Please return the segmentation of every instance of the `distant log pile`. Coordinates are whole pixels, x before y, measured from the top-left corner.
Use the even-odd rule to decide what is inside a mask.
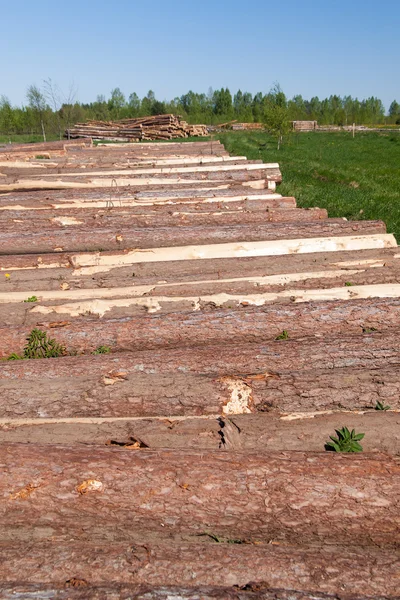
[[[137,118],[133,118],[116,121],[98,121],[94,120],[83,123],[78,123],[71,129],[65,132],[65,137],[76,138],[84,138],[89,137],[96,139],[115,141],[169,140],[176,138],[184,138],[192,136],[208,136],[208,131],[206,125],[190,125],[179,116],[170,114]]]
[[[296,131],[312,131],[318,129],[318,125],[317,121],[294,121],[292,122],[293,130]]]
[[[233,124],[232,125],[232,130],[256,130],[263,129],[264,125],[261,123],[235,123]]]

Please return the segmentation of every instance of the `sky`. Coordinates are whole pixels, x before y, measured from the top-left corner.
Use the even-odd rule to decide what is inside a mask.
[[[400,0],[246,0],[155,0],[138,2],[134,0],[62,1],[0,0],[1,29],[0,38],[0,94],[8,97],[13,105],[26,104],[26,88],[32,84],[40,85],[49,77],[66,93],[72,83],[77,90],[77,99],[82,102],[94,101],[99,93],[109,98],[111,89],[119,87],[127,97],[134,91],[142,98],[151,88],[159,100],[168,100],[190,91],[202,92],[227,86],[233,94],[238,90],[266,93],[277,81],[288,97],[299,94],[308,99],[315,95],[321,98],[334,94],[363,98],[378,96],[387,109],[394,98],[400,103]]]

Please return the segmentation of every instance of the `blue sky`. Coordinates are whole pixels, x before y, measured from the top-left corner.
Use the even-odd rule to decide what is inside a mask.
[[[222,1],[218,0],[152,0],[147,2],[131,0],[113,0],[51,2],[47,0],[10,2],[3,0],[1,4],[0,65],[0,95],[4,94],[15,104],[25,103],[26,86],[50,78],[66,90],[73,81],[78,89],[78,99],[83,102],[94,100],[99,93],[108,97],[111,89],[118,86],[127,96],[134,91],[141,97],[151,88],[159,100],[170,99],[188,91],[205,92],[210,88],[228,87],[232,91],[267,92],[276,81],[289,97],[298,93],[307,98],[317,95],[321,98],[334,93],[361,97],[380,96],[387,109],[393,98],[400,102],[400,0],[285,0]]]

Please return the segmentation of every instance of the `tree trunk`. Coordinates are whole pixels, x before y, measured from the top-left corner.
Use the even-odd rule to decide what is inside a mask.
[[[152,230],[127,228],[122,227],[94,229],[76,226],[69,231],[42,231],[35,233],[2,233],[1,253],[6,254],[54,252],[56,248],[73,252],[122,250],[136,248],[152,248],[232,243],[258,241],[304,239],[313,238],[379,234],[386,232],[386,225],[381,221],[371,221],[349,222],[341,219],[305,223],[299,222],[280,224],[269,223],[253,225],[212,227],[212,226],[156,228]]]
[[[373,408],[378,400],[397,408],[399,404],[399,384],[396,378],[400,346],[399,336],[397,332],[384,335],[377,334],[347,338],[292,340],[261,344],[245,344],[150,350],[139,352],[34,360],[17,360],[2,363],[0,373],[2,391],[7,400],[0,408],[0,419],[15,418],[22,414],[29,418],[52,418],[76,416],[83,417],[183,416],[208,415],[262,410],[305,411]]]
[[[304,453],[224,452],[200,450],[128,450],[109,447],[86,448],[56,445],[5,444],[0,446],[0,458],[4,471],[0,484],[0,492],[4,500],[1,507],[3,540],[26,541],[40,536],[42,541],[65,542],[70,540],[139,543],[155,539],[167,541],[172,535],[179,545],[185,539],[195,544],[203,533],[210,533],[222,539],[268,543],[273,540],[285,545],[340,544],[341,548],[385,546],[394,550],[399,541],[400,509],[400,460],[386,455],[341,455],[333,453]]]

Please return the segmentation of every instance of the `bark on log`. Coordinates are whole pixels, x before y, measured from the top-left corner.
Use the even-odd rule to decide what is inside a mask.
[[[399,384],[396,373],[400,360],[398,334],[375,334],[351,338],[291,340],[263,344],[212,346],[157,350],[120,354],[2,362],[0,366],[0,380],[3,393],[8,400],[0,406],[0,418],[122,417],[191,416],[244,413],[259,411],[303,411],[374,408],[378,400],[395,409],[399,408]]]
[[[197,586],[193,587],[171,586],[126,585],[117,583],[93,586],[83,579],[72,578],[60,586],[41,584],[21,584],[17,582],[12,585],[6,584],[0,584],[0,590],[3,600],[26,600],[30,598],[50,598],[54,600],[173,600],[237,600],[350,600],[348,593],[340,591],[334,594],[328,594],[317,592],[273,589],[265,582],[250,582],[244,586],[223,587],[219,586]],[[399,597],[390,596],[374,595],[374,600],[395,600]],[[371,597],[351,594],[351,600],[371,600]]]
[[[0,446],[0,459],[5,472],[0,482],[0,493],[5,500],[0,508],[3,541],[20,541],[39,537],[61,543],[78,537],[80,541],[139,542],[142,538],[167,540],[173,536],[178,543],[186,539],[193,541],[206,531],[222,538],[269,542],[273,540],[291,545],[334,544],[340,540],[341,547],[367,547],[379,545],[395,548],[400,540],[400,460],[394,457],[370,454],[349,456],[332,453],[270,453],[234,452],[147,450],[134,451],[115,448],[74,448],[67,446],[14,444]]]
[[[257,590],[255,581],[260,587],[294,589],[302,591],[272,598],[287,600],[308,600],[307,593],[312,592],[312,600],[330,600],[321,593],[332,594],[341,600],[361,600],[360,595],[374,600],[398,598],[399,581],[398,562],[392,550],[369,548],[347,550],[343,547],[307,548],[215,543],[173,545],[170,541],[166,543],[147,543],[143,540],[137,544],[81,542],[77,540],[64,543],[49,543],[28,540],[4,545],[1,550],[4,558],[0,572],[4,584],[24,580],[42,586],[46,583],[65,586],[67,581],[87,581],[89,585],[107,585],[111,582],[132,585],[142,584],[156,586],[162,581],[165,586],[186,586],[191,590],[196,586],[245,586]],[[189,600],[203,600],[204,596],[189,596]],[[141,600],[153,600],[153,596],[146,595]],[[68,588],[69,598],[77,591]],[[256,597],[262,599],[261,591],[256,591]],[[245,595],[238,600],[247,600]]]
[[[79,251],[120,250],[136,248],[151,248],[231,243],[235,242],[304,239],[319,237],[331,237],[380,234],[386,233],[386,225],[381,221],[371,221],[349,222],[341,220],[325,220],[327,221],[304,223],[266,224],[218,227],[209,226],[170,228],[156,228],[151,231],[123,227],[107,228],[100,228],[94,231],[90,228],[77,227],[68,232],[47,230],[35,233],[2,233],[1,254],[53,252],[58,248],[64,251]]]
[[[66,281],[71,285],[77,278],[83,287],[104,287],[122,286],[133,277],[135,284],[144,285],[164,281],[180,282],[189,281],[202,281],[212,279],[228,279],[243,277],[244,273],[250,277],[278,275],[282,274],[330,270],[343,270],[344,274],[355,270],[384,269],[397,269],[397,247],[383,249],[381,248],[359,250],[308,253],[304,254],[293,253],[274,256],[273,260],[264,256],[241,257],[239,267],[237,258],[214,258],[210,260],[174,260],[167,262],[144,262],[133,264],[118,264],[123,254],[105,254],[114,264],[109,269],[85,275],[81,268],[86,265],[96,265],[91,254],[75,257],[69,253],[11,255],[0,257],[0,271],[7,272],[11,275],[7,282],[0,277],[0,290],[5,291],[14,291],[31,288],[33,280],[38,286],[42,279],[47,280],[48,289],[54,288],[49,277]],[[78,267],[79,273],[71,269],[71,264]],[[99,254],[97,263],[101,264],[101,258]]]
[[[132,188],[126,186],[111,190],[94,188],[82,189],[57,190],[13,192],[5,194],[0,194],[0,206],[6,206],[16,204],[34,206],[59,204],[100,201],[108,202],[113,201],[117,204],[120,200],[141,203],[148,205],[162,202],[171,204],[189,201],[198,202],[207,201],[228,202],[233,196],[245,202],[245,200],[282,198],[279,194],[275,194],[266,189],[255,189],[238,184],[226,183],[222,186],[212,182],[204,182],[195,184],[188,182],[183,186],[176,187],[168,186],[152,186]]]
[[[188,211],[180,210],[176,211],[170,207],[167,211],[148,211],[142,208],[142,214],[131,213],[129,209],[122,210],[114,209],[110,211],[106,209],[74,208],[62,210],[27,211],[0,213],[0,232],[17,233],[35,232],[49,230],[59,230],[68,231],[82,228],[95,230],[103,228],[147,228],[168,227],[221,226],[271,223],[308,223],[327,219],[328,215],[326,209],[283,209],[250,211],[241,209],[234,211],[211,207],[207,213],[202,205],[202,210],[197,211],[193,210]]]
[[[226,166],[247,169],[249,165],[262,165],[262,160],[252,161],[246,160],[245,157],[208,157],[167,158],[141,159],[133,160],[118,156],[112,156],[109,152],[107,157],[102,157],[100,161],[78,159],[72,162],[69,156],[58,157],[45,160],[3,160],[0,153],[0,166],[2,170],[2,174],[8,177],[29,179],[38,175],[44,178],[76,176],[80,178],[97,175],[106,176],[123,175],[125,172],[128,176],[137,170],[197,168],[216,168]]]
[[[0,421],[0,443],[63,444],[71,446],[86,445],[121,447],[137,452],[139,447],[178,449],[184,451],[188,449],[199,450],[245,451],[262,449],[269,452],[296,451],[322,452],[331,435],[335,435],[335,429],[341,429],[344,425],[366,435],[361,443],[365,452],[382,452],[395,455],[400,455],[400,413],[371,410],[364,413],[345,412],[304,414],[290,413],[230,415],[222,417],[173,419],[173,418],[136,419],[76,418],[47,420],[18,418],[5,423]]]
[[[211,344],[222,344],[227,341],[233,344],[272,341],[286,329],[290,339],[314,336],[318,337],[362,335],[366,332],[386,332],[398,327],[400,320],[400,302],[399,298],[357,300],[277,305],[268,305],[261,307],[244,307],[240,309],[216,309],[207,311],[164,313],[160,315],[147,314],[129,315],[129,310],[122,307],[106,313],[106,317],[100,320],[94,316],[76,317],[60,312],[39,313],[31,310],[37,303],[0,304],[0,357],[8,356],[12,352],[21,353],[26,342],[26,338],[32,328],[36,326],[56,337],[59,342],[78,354],[87,354],[96,350],[101,339],[101,344],[110,347],[112,352],[131,351],[166,347],[170,348]]]

